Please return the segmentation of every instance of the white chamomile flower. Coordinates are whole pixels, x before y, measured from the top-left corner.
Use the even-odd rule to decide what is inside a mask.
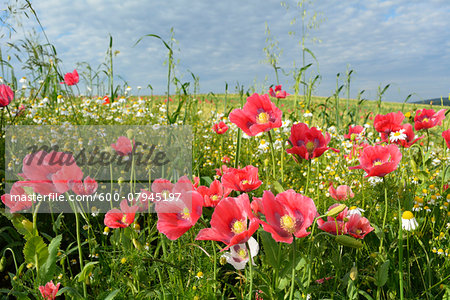
[[[361,216],[363,212],[365,212],[365,210],[363,210],[363,209],[356,206],[353,206],[349,208],[347,215],[350,216],[356,214],[360,215]]]
[[[389,136],[390,142],[394,142],[402,140],[404,140],[408,137],[407,136],[404,132],[405,132],[405,129],[400,129],[399,131],[393,132],[390,133],[390,138]]]
[[[418,223],[413,214],[411,211],[405,211],[402,215],[402,229],[406,230],[407,231],[411,231],[415,230],[418,226]]]

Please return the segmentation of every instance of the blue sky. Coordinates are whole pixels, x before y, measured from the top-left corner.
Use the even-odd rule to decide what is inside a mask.
[[[68,72],[74,69],[76,62],[86,61],[95,69],[104,61],[110,34],[114,37],[114,49],[121,51],[115,58],[115,73],[125,79],[136,93],[136,87],[151,84],[157,93],[165,92],[167,72],[163,65],[167,52],[162,44],[156,39],[146,38],[138,46],[132,47],[141,36],[152,33],[168,39],[173,26],[180,51],[175,51],[175,58],[179,60],[176,73],[184,81],[192,80],[187,69],[200,77],[200,92],[223,93],[226,81],[233,90],[237,81],[247,87],[256,86],[258,91],[268,90],[268,86],[275,83],[274,72],[269,65],[262,63],[265,57],[263,50],[266,44],[265,23],[269,26],[272,34],[283,51],[280,58],[280,67],[287,72],[291,71],[294,65],[301,66],[299,23],[290,25],[292,19],[300,14],[293,1],[287,1],[291,6],[288,11],[280,5],[280,1],[237,0],[217,1],[204,0],[186,1],[179,0],[165,1],[161,0],[149,1],[131,0],[123,1],[81,0],[75,1],[47,0],[32,3],[50,40],[55,46],[63,63],[63,70]],[[348,68],[354,70],[351,86],[351,96],[355,97],[358,91],[365,90],[365,98],[376,98],[377,88],[381,85],[392,84],[384,99],[401,102],[408,94],[414,93],[413,100],[448,96],[450,91],[450,2],[443,0],[416,1],[412,0],[383,1],[379,0],[355,1],[327,0],[317,1],[309,6],[309,13],[319,12],[323,19],[318,29],[310,30],[310,38],[320,39],[321,43],[313,43],[308,38],[306,46],[313,51],[319,63],[310,68],[322,76],[320,84],[314,93],[321,96],[331,96],[336,86],[336,73],[344,74]],[[292,93],[292,76],[280,75],[280,83]],[[12,38],[18,39],[22,36],[20,32]],[[296,35],[289,35],[288,31],[297,31]],[[117,78],[116,83],[123,82]]]

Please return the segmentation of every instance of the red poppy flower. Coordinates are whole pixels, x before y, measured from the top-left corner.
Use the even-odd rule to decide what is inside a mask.
[[[79,76],[77,71],[75,70],[71,73],[66,73],[64,76],[64,82],[61,82],[61,84],[65,84],[69,86],[76,85],[79,81]]]
[[[447,130],[442,132],[442,136],[445,140],[447,144],[447,146],[450,150],[450,129]]]
[[[11,189],[9,194],[5,194],[1,196],[1,199],[5,206],[9,208],[11,214],[12,213],[13,213],[31,208],[32,206],[32,201],[28,201],[28,195],[22,187],[20,182],[15,182],[11,188]]]
[[[259,180],[258,173],[258,168],[251,165],[249,165],[242,169],[228,168],[227,172],[222,176],[222,183],[224,187],[234,190],[242,192],[248,192],[257,189],[263,182]]]
[[[110,100],[108,96],[106,94],[103,98],[103,102],[102,105],[105,105],[110,104]]]
[[[236,198],[226,198],[219,202],[214,211],[210,222],[211,228],[202,229],[197,235],[196,240],[208,240],[221,241],[227,245],[222,251],[229,249],[233,245],[245,243],[256,231],[259,227],[259,221],[253,214],[250,207],[249,199],[247,194],[242,194]]]
[[[254,136],[262,132],[270,131],[273,128],[281,127],[282,123],[282,111],[274,105],[270,100],[268,94],[260,95],[256,93],[247,98],[247,102],[242,109],[235,109],[230,113],[229,118],[230,121],[235,124],[249,136]]]
[[[442,122],[445,118],[445,109],[440,109],[437,113],[432,109],[423,109],[417,111],[414,119],[415,125],[415,130],[427,129],[432,128],[438,125],[442,125]]]
[[[311,159],[316,157],[320,157],[324,152],[330,149],[336,152],[340,152],[337,149],[328,147],[327,146],[331,138],[329,132],[324,136],[322,132],[315,127],[309,128],[307,124],[303,123],[297,123],[299,124],[294,124],[291,128],[290,142],[292,146],[292,148],[286,150],[289,154],[297,155],[304,159]]]
[[[271,86],[268,92],[269,95],[273,97],[275,97],[279,99],[286,98],[289,94],[282,90],[282,85],[278,85],[274,87],[276,88],[274,90]]]
[[[391,132],[394,132],[400,130],[402,126],[402,123],[405,117],[401,111],[397,111],[399,112],[392,112],[385,115],[377,115],[375,118],[374,123],[374,127],[377,132],[384,133],[388,135],[388,137]]]
[[[56,296],[60,286],[60,283],[59,283],[55,286],[52,280],[44,286],[39,286],[39,290],[44,300],[52,300],[56,299]]]
[[[116,149],[117,154],[121,156],[125,156],[133,152],[133,143],[127,137],[123,136],[119,136],[116,142],[116,143],[111,144],[111,146],[115,151]]]
[[[338,201],[341,201],[345,200],[349,198],[353,198],[354,196],[354,194],[349,186],[345,185],[341,185],[339,186],[335,189],[333,185],[333,183],[331,183],[329,187],[329,192],[331,197]]]
[[[264,215],[264,210],[262,202],[262,198],[253,197],[253,201],[251,203],[251,208],[255,216]]]
[[[233,168],[229,168],[225,165],[222,165],[222,167],[217,169],[215,169],[216,173],[217,176],[221,176],[226,173],[231,169]]]
[[[198,187],[197,191],[202,195],[203,199],[203,206],[208,207],[215,207],[222,199],[227,197],[231,193],[232,189],[224,187],[220,181],[216,180],[214,180],[211,184],[209,188],[205,186],[202,186]]]
[[[10,104],[14,97],[14,93],[10,87],[6,85],[2,84],[1,86],[0,84],[0,107],[4,107]]]
[[[317,221],[318,227],[319,229],[334,235],[339,234],[344,234],[346,233],[345,222],[345,218],[347,217],[348,209],[347,207],[342,211],[335,217],[327,217],[327,222],[322,219],[318,219]],[[332,205],[328,208],[328,212],[329,211],[341,204],[337,203]]]
[[[201,195],[197,191],[183,192],[177,201],[171,201],[158,203],[156,207],[157,215],[158,216],[157,227],[158,231],[162,233],[171,240],[176,240],[196,224],[202,213],[202,208],[203,200]],[[158,211],[164,206],[163,211],[172,211],[172,213],[160,212]]]
[[[349,155],[345,155],[343,156],[349,160],[351,160],[354,158],[358,158],[361,154],[364,148],[370,145],[366,143],[361,143],[359,144],[353,144],[352,150]]]
[[[350,125],[348,134],[344,134],[344,138],[354,141],[358,141],[364,133],[365,130],[363,126],[357,125],[354,126]]]
[[[369,233],[374,230],[374,228],[370,226],[370,223],[368,219],[364,217],[362,217],[358,214],[352,214],[348,219],[348,220],[345,224],[345,228],[347,233],[353,237],[362,239]]]
[[[33,154],[29,154],[24,158],[22,170],[24,172],[19,175],[25,179],[20,185],[25,186],[32,187],[35,193],[38,193],[42,195],[47,195],[51,193],[64,193],[70,190],[69,182],[82,180],[83,174],[80,168],[76,164],[72,154],[61,152],[57,152],[53,151],[49,153],[42,150]]]
[[[317,213],[317,211],[313,200],[307,197],[297,193],[291,189],[277,195],[276,197],[269,191],[264,191],[262,202],[266,220],[266,222],[262,221],[261,222],[265,231],[271,233],[273,240],[274,238],[277,242],[292,243],[293,239],[293,235],[299,238],[305,237],[309,234],[306,230],[312,223]]]
[[[134,222],[135,215],[138,209],[137,205],[129,207],[128,202],[125,198],[120,204],[120,209],[112,209],[107,212],[104,219],[104,223],[107,227],[114,228],[123,228],[127,227]]]
[[[425,137],[423,136],[416,138],[415,137],[415,133],[414,133],[412,125],[408,123],[405,123],[399,131],[391,133],[391,135],[395,135],[400,133],[401,131],[406,137],[403,139],[398,139],[393,142],[399,145],[400,145],[405,148],[409,148],[419,140]],[[382,136],[382,140],[386,142],[389,142],[391,137],[388,136],[382,133],[381,136]]]
[[[196,176],[193,177],[194,182],[193,184],[193,188],[196,189],[198,188],[200,182],[200,178]]]
[[[90,195],[94,193],[97,189],[98,187],[98,183],[92,178],[88,176],[84,179],[84,182],[80,181],[82,180],[76,181],[69,181],[68,185],[76,195]]]
[[[367,173],[366,177],[370,177],[374,176],[383,177],[388,174],[396,170],[402,157],[402,155],[400,151],[396,145],[391,144],[386,146],[367,146],[363,151],[359,159],[361,165],[350,167],[348,169],[363,169]]]
[[[221,159],[222,163],[226,163],[224,164],[230,163],[231,160],[230,157],[226,156],[223,156]]]
[[[218,122],[220,123],[215,123],[213,127],[214,131],[218,134],[223,134],[228,130],[228,126],[222,121]]]

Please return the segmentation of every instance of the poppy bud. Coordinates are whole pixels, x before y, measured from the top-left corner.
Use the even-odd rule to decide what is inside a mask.
[[[330,217],[334,217],[338,215],[341,212],[347,207],[345,204],[341,204],[329,210],[326,214],[326,216]]]
[[[363,247],[363,244],[358,240],[352,237],[345,235],[337,235],[335,239],[336,241],[337,242],[342,245],[353,248],[358,248],[356,249]]]

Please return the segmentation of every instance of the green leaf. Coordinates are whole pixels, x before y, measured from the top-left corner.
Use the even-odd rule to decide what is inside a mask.
[[[213,181],[209,176],[203,176],[202,178],[201,176],[201,181],[207,183],[205,184],[209,186]]]
[[[97,265],[98,261],[94,261],[96,262],[90,262],[86,264],[81,272],[77,275],[78,279],[78,282],[83,282],[89,274],[93,269],[96,263]]]
[[[120,292],[120,289],[117,289],[113,291],[103,300],[110,300],[114,299],[116,295]]]
[[[260,237],[263,245],[265,256],[266,262],[271,266],[274,268],[278,268],[280,267],[280,263],[278,260],[278,245],[274,239],[272,237],[270,233],[263,231],[264,232],[260,232]]]
[[[273,183],[273,188],[276,193],[281,193],[285,191],[281,184],[276,179]]]
[[[41,281],[43,284],[50,281],[53,277],[55,272],[56,267],[57,253],[62,239],[62,235],[59,235],[54,238],[51,241],[48,247],[48,253],[49,253],[48,257],[46,261],[42,266],[40,271]]]
[[[44,242],[41,236],[34,236],[27,241],[23,250],[25,262],[28,263],[33,263],[35,267],[36,266],[39,267],[43,265],[46,261],[49,255],[47,246]]]
[[[381,287],[385,285],[387,281],[388,277],[389,266],[390,264],[390,260],[386,260],[383,264],[380,265],[375,275],[375,284],[379,287]]]

